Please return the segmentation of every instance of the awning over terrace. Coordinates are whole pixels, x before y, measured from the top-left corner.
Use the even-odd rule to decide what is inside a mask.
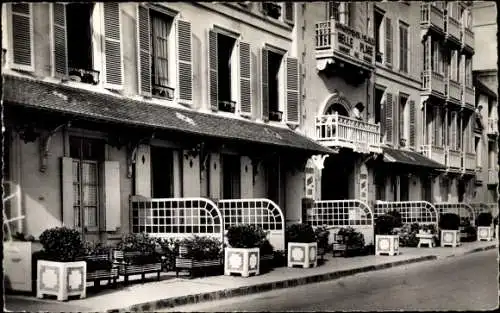
[[[384,147],[383,150],[383,163],[394,163],[398,164],[422,167],[434,169],[444,169],[444,166],[421,154],[416,152],[395,149]]]
[[[194,135],[207,136],[222,139],[229,139],[247,142],[251,142],[279,147],[296,149],[315,154],[325,154],[334,153],[330,148],[321,145],[309,138],[287,128],[275,127],[244,120],[222,117],[218,115],[174,108],[131,99],[117,95],[103,94],[76,88],[65,85],[39,81],[5,74],[4,79],[3,99],[6,104],[16,105],[40,110],[51,111],[81,118],[86,118],[96,121],[125,124],[179,132]]]

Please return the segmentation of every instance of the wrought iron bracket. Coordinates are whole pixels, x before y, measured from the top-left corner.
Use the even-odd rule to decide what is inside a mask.
[[[47,169],[47,165],[49,154],[50,145],[52,137],[61,129],[66,126],[67,127],[71,127],[71,121],[69,121],[56,127],[52,130],[48,132],[49,133],[45,136],[41,136],[40,139],[40,164],[39,171],[43,173],[45,173]]]
[[[330,155],[324,154],[326,155],[314,155],[311,157],[312,159],[313,164],[317,169],[321,171],[324,167],[324,163],[325,159]]]

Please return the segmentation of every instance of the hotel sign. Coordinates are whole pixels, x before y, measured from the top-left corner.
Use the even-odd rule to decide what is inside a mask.
[[[353,58],[368,63],[373,64],[375,40],[347,26],[340,23],[341,22],[335,22],[335,34],[336,50]]]

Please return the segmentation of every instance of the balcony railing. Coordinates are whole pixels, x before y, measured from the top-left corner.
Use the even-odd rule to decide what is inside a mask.
[[[458,42],[460,42],[461,36],[461,25],[459,21],[458,21],[454,18],[448,15],[446,17],[446,31],[445,29],[446,36],[450,38],[450,37]]]
[[[499,180],[498,175],[498,169],[491,169],[491,167],[488,171],[488,184],[498,184]]]
[[[461,38],[462,46],[467,47],[473,50],[474,48],[474,34],[470,28],[464,27],[463,26],[461,34]]]
[[[446,82],[446,95],[448,100],[454,100],[460,102],[461,102],[461,84],[455,81],[454,81],[449,77],[447,77]]]
[[[476,165],[476,154],[471,152],[463,152],[463,170],[466,171],[475,171]]]
[[[443,10],[439,7],[430,3],[422,3],[421,6],[421,27],[433,27],[439,30],[444,31],[444,21]]]
[[[491,135],[498,135],[498,119],[496,118],[488,118],[488,131],[487,133]]]
[[[444,95],[445,93],[445,84],[443,75],[434,72],[430,70],[427,70],[422,73],[422,86],[425,91],[429,93],[433,91],[435,91]]]
[[[447,168],[451,168],[460,169],[461,167],[461,152],[457,150],[453,150],[449,148],[446,151],[446,166]]]
[[[463,87],[463,96],[464,94],[463,101],[463,105],[466,106],[470,106],[474,107],[475,105],[475,91],[474,87],[471,87],[464,84]]]
[[[375,48],[375,41],[374,39],[351,28],[333,19],[330,20],[316,23],[315,46],[317,59],[330,58],[339,55],[347,57],[350,59],[370,66],[374,64]]]
[[[422,145],[420,148],[421,153],[427,157],[443,165],[445,165],[445,151],[442,147],[438,147],[430,145]]]
[[[339,115],[336,113],[333,115],[321,115],[316,118],[316,134],[317,140],[327,146],[335,146],[349,148],[362,153],[375,152],[381,152],[381,139],[380,125],[366,122],[351,118]]]

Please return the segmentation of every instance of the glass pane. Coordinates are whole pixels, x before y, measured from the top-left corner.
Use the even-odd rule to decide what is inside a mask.
[[[73,205],[78,206],[80,203],[80,199],[79,186],[78,184],[74,184],[73,187]]]
[[[83,163],[82,168],[82,179],[83,183],[95,185],[97,184],[97,165],[94,163]]]
[[[79,163],[78,161],[73,161],[72,173],[73,177],[73,182],[78,182],[80,178]]]
[[[85,207],[85,226],[89,226],[93,227],[97,226],[97,208],[95,207]]]
[[[97,187],[95,186],[85,185],[81,188],[83,188],[83,205],[88,206],[96,206],[97,204]]]

